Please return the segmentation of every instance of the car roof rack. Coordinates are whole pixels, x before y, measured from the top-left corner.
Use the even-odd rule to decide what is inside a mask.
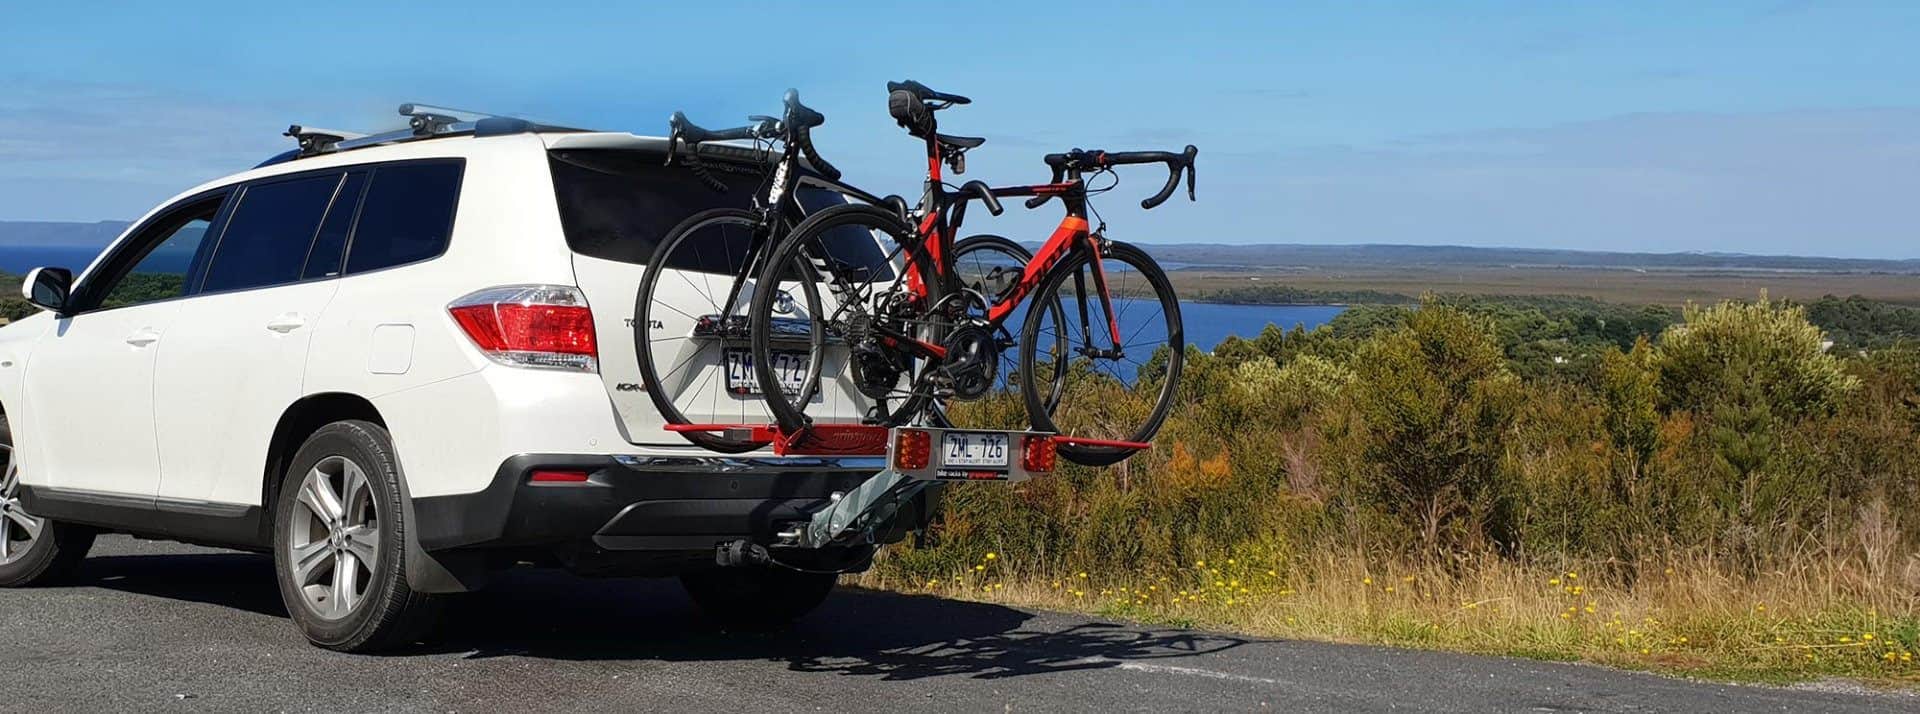
[[[406,103],[399,106],[398,113],[408,119],[408,128],[368,134],[304,126],[296,123],[283,134],[296,140],[297,148],[268,159],[255,168],[313,156],[381,145],[460,135],[493,136],[532,132],[572,132],[587,131],[582,129],[536,123],[524,119],[418,103]]]

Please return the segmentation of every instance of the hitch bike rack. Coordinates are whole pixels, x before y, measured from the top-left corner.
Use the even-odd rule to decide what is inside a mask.
[[[877,536],[898,514],[900,506],[938,483],[984,481],[1014,484],[1055,470],[1058,444],[1150,448],[1149,444],[1070,437],[1041,432],[957,429],[926,426],[887,427],[858,424],[818,424],[789,434],[775,425],[720,424],[667,425],[668,431],[726,433],[731,438],[769,442],[776,454],[784,456],[885,456],[885,467],[850,491],[834,494],[826,505],[810,513],[807,520],[790,522],[777,533],[770,547],[740,539],[717,546],[716,561],[721,566],[759,565],[770,562],[773,549],[816,549],[838,545],[863,545],[877,542]]]

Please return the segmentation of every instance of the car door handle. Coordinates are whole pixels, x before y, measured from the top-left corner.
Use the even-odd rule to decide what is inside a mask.
[[[306,323],[304,317],[297,313],[285,313],[268,322],[265,328],[274,332],[284,334],[303,327]]]
[[[150,328],[143,328],[130,335],[125,340],[126,343],[135,347],[144,347],[158,341],[160,337],[158,332]]]

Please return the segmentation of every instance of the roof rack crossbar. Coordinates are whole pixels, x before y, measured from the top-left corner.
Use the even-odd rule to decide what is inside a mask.
[[[408,118],[408,128],[371,134],[366,134],[293,125],[284,134],[297,140],[298,148],[290,158],[300,158],[385,144],[439,137],[469,134],[517,133],[527,131],[582,131],[574,128],[540,124],[487,113],[410,102],[399,105],[398,114]],[[269,164],[283,159],[276,156]]]

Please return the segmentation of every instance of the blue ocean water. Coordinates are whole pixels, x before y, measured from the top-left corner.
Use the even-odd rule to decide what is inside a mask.
[[[1251,339],[1271,324],[1286,330],[1298,325],[1311,329],[1327,323],[1347,308],[1339,305],[1256,305],[1189,302],[1181,303],[1182,324],[1186,342],[1209,351],[1231,335]],[[1149,302],[1123,298],[1116,307],[1123,334],[1131,335],[1150,332],[1163,333],[1163,319]],[[1145,334],[1127,339],[1157,339]]]
[[[65,267],[79,274],[97,255],[99,248],[60,246],[0,246],[0,271],[20,276],[35,267]]]

